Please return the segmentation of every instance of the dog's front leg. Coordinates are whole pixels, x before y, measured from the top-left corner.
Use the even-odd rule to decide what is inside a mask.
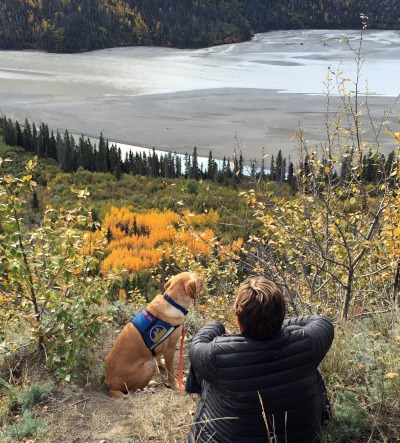
[[[162,354],[157,354],[156,357],[157,364],[159,372],[162,373],[160,372],[164,373],[166,370],[165,363],[165,359]]]
[[[165,351],[164,353],[165,361],[165,367],[167,371],[167,379],[169,386],[173,389],[178,389],[178,385],[174,375],[174,363],[175,347],[175,343],[173,346],[169,346]]]

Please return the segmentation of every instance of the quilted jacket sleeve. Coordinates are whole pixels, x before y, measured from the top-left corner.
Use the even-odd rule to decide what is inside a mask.
[[[215,321],[206,325],[197,333],[193,339],[189,354],[189,358],[191,363],[191,367],[195,372],[197,377],[205,380],[210,383],[214,382],[216,375],[216,370],[214,350],[214,344],[213,340],[217,337],[223,335],[225,332],[225,328],[222,323]]]
[[[316,365],[318,365],[323,359],[331,346],[334,336],[334,330],[333,325],[330,319],[324,316],[316,315],[311,315],[307,316],[287,319],[283,322],[283,327],[294,326],[300,326],[302,329],[304,334],[308,335],[312,340]]]

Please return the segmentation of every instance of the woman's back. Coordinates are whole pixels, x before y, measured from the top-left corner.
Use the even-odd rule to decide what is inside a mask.
[[[194,424],[189,437],[189,441],[222,443],[243,442],[306,442],[317,441],[324,419],[326,396],[325,388],[317,367],[329,348],[333,339],[333,328],[329,319],[319,316],[308,316],[295,319],[286,320],[281,329],[275,336],[267,340],[255,340],[239,335],[224,336],[225,328],[221,323],[213,322],[203,328],[194,338],[190,352],[191,372],[187,386],[188,392],[201,392],[201,399],[194,420],[200,424]],[[199,390],[194,379],[201,385]]]

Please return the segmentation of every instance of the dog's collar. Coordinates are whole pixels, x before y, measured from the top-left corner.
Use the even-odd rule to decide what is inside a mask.
[[[188,314],[188,310],[187,310],[177,303],[170,297],[165,293],[163,296],[165,300],[177,309],[182,312],[185,316]]]

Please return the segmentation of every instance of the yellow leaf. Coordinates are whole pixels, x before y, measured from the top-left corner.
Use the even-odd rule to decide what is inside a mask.
[[[395,372],[389,372],[384,376],[387,378],[392,379],[399,376],[399,374]]]
[[[328,174],[332,171],[331,170],[330,167],[325,167],[325,173]]]

